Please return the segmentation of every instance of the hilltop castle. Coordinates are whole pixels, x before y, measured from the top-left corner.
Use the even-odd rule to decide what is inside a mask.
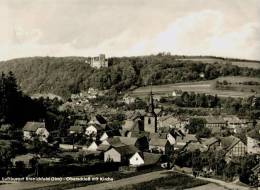
[[[88,57],[86,61],[84,62],[90,64],[91,67],[98,68],[98,69],[104,67],[108,67],[108,61],[105,57],[105,54],[100,54],[99,56],[95,57]]]

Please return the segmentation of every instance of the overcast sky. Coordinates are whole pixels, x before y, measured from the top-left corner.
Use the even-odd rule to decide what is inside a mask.
[[[8,59],[17,57],[36,56],[93,56],[103,52],[108,56],[125,56],[150,54],[165,51],[174,54],[197,55],[210,55],[256,59],[260,59],[260,0],[255,0],[0,0],[0,60]]]

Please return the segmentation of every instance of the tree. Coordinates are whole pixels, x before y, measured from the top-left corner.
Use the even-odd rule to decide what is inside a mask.
[[[195,134],[203,128],[204,128],[205,124],[206,124],[206,120],[205,119],[197,118],[192,118],[189,123],[190,124],[186,125],[186,129],[188,129],[190,134]]]

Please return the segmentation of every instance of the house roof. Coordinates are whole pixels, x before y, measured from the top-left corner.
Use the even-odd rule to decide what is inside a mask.
[[[242,123],[242,119],[241,121],[237,116],[233,115],[230,115],[223,118],[223,119],[229,123]]]
[[[161,154],[156,154],[152,153],[144,152],[142,158],[143,156],[144,161],[144,165],[151,165],[155,164],[159,162],[161,157]]]
[[[114,136],[113,138],[109,138],[107,141],[113,146],[129,145],[135,145],[137,141],[137,138],[133,137],[128,137]]]
[[[198,117],[194,117],[197,118],[205,119],[208,124],[225,124],[226,122],[223,117],[219,116],[202,116]]]
[[[150,138],[156,138],[163,139],[167,139],[167,134],[169,133],[150,133]]]
[[[240,141],[241,141],[240,139],[236,137],[231,135],[231,136],[221,138],[221,145],[223,149],[228,150],[230,149]]]
[[[139,151],[135,146],[131,145],[123,145],[125,146],[114,147],[112,147],[122,155],[124,156],[127,155],[131,155]]]
[[[201,150],[199,151],[203,152],[207,150],[207,147],[204,145],[198,142],[191,142],[193,143],[188,143],[186,147],[185,148],[187,151],[192,152],[193,152],[197,150]]]
[[[209,138],[203,138],[201,139],[202,143],[203,144],[207,146],[209,146],[219,141],[217,138],[213,137]]]
[[[27,122],[24,127],[23,130],[26,131],[30,131],[34,132],[39,128],[45,128],[45,123],[43,122]]]
[[[105,145],[101,144],[98,146],[98,150],[103,151],[105,151],[109,149],[110,147],[110,145]]]
[[[187,134],[185,135],[180,137],[178,136],[176,140],[177,144],[180,143],[185,143],[192,142],[193,140],[193,142],[197,141],[197,139],[195,135],[191,134]]]
[[[153,138],[152,137],[149,143],[150,145],[159,146],[165,146],[167,142],[167,139]]]

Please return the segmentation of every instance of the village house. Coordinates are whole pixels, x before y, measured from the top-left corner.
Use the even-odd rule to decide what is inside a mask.
[[[182,94],[182,90],[175,90],[172,92],[172,96],[175,97],[180,97]]]
[[[228,161],[232,160],[234,158],[238,157],[242,157],[246,155],[247,151],[247,147],[245,143],[240,140],[240,139],[236,137],[231,135],[231,136],[221,138],[220,144],[221,148],[225,151],[225,159]]]
[[[214,137],[209,137],[211,138],[202,138],[200,139],[201,143],[207,147],[207,151],[211,150],[212,151],[216,150],[220,145],[220,140]]]
[[[129,158],[131,156],[137,152],[139,151],[135,146],[129,145],[122,145],[124,146],[112,147],[105,152],[104,153],[104,162],[119,162],[123,164],[128,164]]]
[[[198,141],[195,135],[191,134],[184,134],[186,135],[180,134],[180,137],[179,135],[174,138],[176,138],[175,141],[174,150],[178,150],[181,149],[189,143],[193,142],[197,142]]]
[[[172,127],[180,123],[179,119],[178,118],[171,115],[165,115],[167,116],[162,116],[158,118],[158,128],[168,127]]]
[[[260,126],[257,126],[257,127],[249,132],[248,131],[247,138],[247,150],[248,154],[260,154]]]
[[[85,131],[85,135],[89,138],[95,140],[99,137],[97,136],[100,136],[104,130],[104,129],[101,125],[95,124],[89,124]]]
[[[45,126],[45,123],[43,122],[27,122],[24,127],[23,130],[24,141],[25,140],[35,140],[33,139],[37,138],[41,141],[43,141],[47,142],[48,136],[49,138],[49,133]]]
[[[235,133],[239,133],[241,130],[242,129],[246,127],[246,124],[242,121],[244,120],[242,120],[236,116],[232,115],[228,116],[226,116],[222,118],[226,121],[227,125],[227,128],[231,130],[230,131],[234,132]]]
[[[172,150],[173,152],[173,145],[171,145],[169,141],[166,139],[152,138],[149,142],[149,151],[153,153],[167,154],[171,152]]]
[[[227,126],[227,122],[222,118],[224,117],[218,116],[207,116],[203,117],[200,118],[204,118],[206,121],[205,127],[212,129],[213,128],[225,128]]]
[[[131,157],[130,157],[129,161],[129,165],[132,166],[136,167],[141,166],[149,166],[154,165],[160,162],[161,155],[159,154],[150,153],[146,152],[137,152]]]
[[[123,102],[126,104],[130,104],[135,103],[136,98],[134,97],[132,97],[127,94],[123,97]]]
[[[102,141],[109,139],[107,138],[112,138],[114,136],[120,136],[120,132],[117,130],[107,130],[109,131],[104,131],[99,140]]]
[[[82,146],[82,150],[87,151],[97,151],[98,150],[98,146],[96,142],[94,141],[92,142],[91,142],[87,144]]]

